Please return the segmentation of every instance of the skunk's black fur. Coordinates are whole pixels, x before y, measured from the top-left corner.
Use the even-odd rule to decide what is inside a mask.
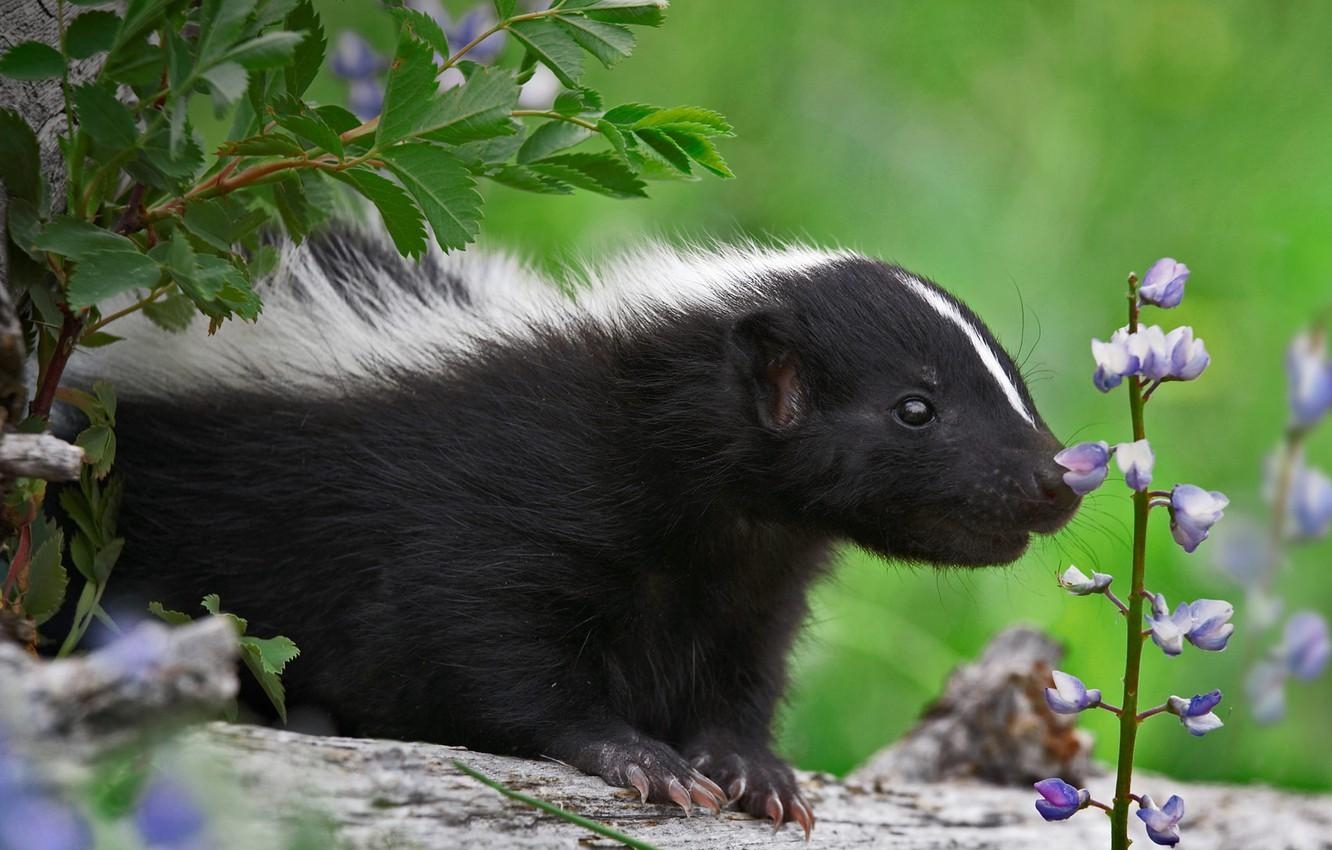
[[[712,291],[678,300],[648,296],[606,310],[568,308],[555,318],[537,316],[410,356],[390,316],[408,302],[432,319],[476,310],[489,283],[438,257],[410,266],[374,236],[342,229],[295,250],[287,297],[251,330],[271,343],[260,350],[240,341],[211,367],[174,381],[161,377],[172,363],[107,375],[121,385],[118,467],[127,479],[121,523],[129,541],[110,587],[117,596],[193,611],[206,592],[249,620],[254,634],[289,634],[304,651],[285,676],[290,702],[321,705],[350,734],[425,740],[560,759],[659,801],[714,803],[723,791],[754,815],[812,823],[788,768],[769,750],[774,708],[785,688],[785,659],[832,544],[847,539],[888,558],[970,566],[1009,562],[1023,552],[1030,532],[1054,532],[1077,505],[1051,458],[1058,449],[1009,358],[967,309],[942,296],[978,336],[973,340],[921,292],[942,293],[898,268],[840,253],[792,263],[758,252],[726,255]],[[321,311],[321,286],[350,308],[359,328],[315,321],[292,333],[282,312]],[[310,342],[316,326],[331,363],[322,376],[266,353]],[[137,357],[171,360],[158,336],[145,327]],[[904,400],[927,401],[934,420],[914,428]],[[978,354],[987,345],[1020,405]],[[338,350],[369,333],[381,342],[377,350]],[[657,283],[669,292],[673,265],[664,262]],[[692,256],[690,268],[706,277],[709,259]]]

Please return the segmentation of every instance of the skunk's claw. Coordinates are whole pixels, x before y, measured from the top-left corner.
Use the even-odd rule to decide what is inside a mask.
[[[633,789],[642,802],[677,805],[689,817],[696,805],[718,815],[727,801],[726,794],[716,783],[694,769],[677,753],[665,744],[639,739],[633,745],[608,751],[605,747],[600,754],[603,760],[597,772],[610,784]]]
[[[722,743],[709,747],[695,747],[689,751],[693,766],[726,789],[725,802],[755,817],[771,821],[777,830],[787,822],[795,822],[809,839],[816,821],[812,807],[800,793],[794,775],[788,766],[766,749],[741,753],[732,748],[727,752]]]

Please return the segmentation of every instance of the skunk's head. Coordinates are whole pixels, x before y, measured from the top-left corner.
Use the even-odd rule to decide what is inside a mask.
[[[847,258],[774,281],[769,305],[744,314],[732,327],[729,350],[751,420],[769,503],[793,521],[811,523],[887,557],[944,564],[974,566],[1012,562],[1025,551],[1032,533],[1055,533],[1071,519],[1080,500],[1065,484],[1053,457],[1062,447],[1036,411],[1019,370],[970,309],[939,288],[894,266]]]

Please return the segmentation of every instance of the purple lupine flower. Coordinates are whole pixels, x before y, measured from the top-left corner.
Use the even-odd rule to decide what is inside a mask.
[[[1228,641],[1235,628],[1229,621],[1234,612],[1233,604],[1223,600],[1201,599],[1188,605],[1190,625],[1185,634],[1186,639],[1198,648],[1207,651],[1220,651],[1225,649]]]
[[[451,22],[446,14],[440,22],[445,31],[449,45],[456,52],[486,30],[497,24],[491,3],[481,3],[466,13],[456,22]],[[477,63],[490,64],[500,57],[505,41],[505,33],[501,31],[486,38],[469,51],[466,58]]]
[[[1157,808],[1149,795],[1143,794],[1140,799],[1140,803],[1137,815],[1144,823],[1150,840],[1159,845],[1174,846],[1180,841],[1178,826],[1184,815],[1184,805],[1182,799],[1176,795],[1172,795],[1161,808]]]
[[[1152,380],[1161,380],[1171,376],[1172,360],[1165,333],[1159,326],[1153,325],[1143,327],[1128,337],[1128,348],[1139,364],[1137,371],[1143,376]]]
[[[382,110],[385,93],[384,85],[373,79],[357,79],[350,81],[348,88],[348,107],[356,116],[364,121],[378,116]]]
[[[92,850],[93,836],[87,823],[77,811],[58,801],[36,793],[21,792],[16,796],[0,799],[0,848],[30,850]]]
[[[1048,706],[1055,714],[1074,714],[1099,705],[1101,701],[1101,691],[1097,689],[1088,689],[1080,679],[1064,672],[1055,670],[1051,673],[1055,687],[1045,689],[1045,698]]]
[[[1286,669],[1290,675],[1300,680],[1309,681],[1319,677],[1332,654],[1332,644],[1329,640],[1329,631],[1327,622],[1322,615],[1311,611],[1303,611],[1295,614],[1288,620],[1284,632],[1284,640],[1280,653]]]
[[[1229,504],[1228,497],[1217,491],[1208,491],[1191,484],[1179,484],[1172,490],[1170,500],[1171,524],[1172,535],[1176,541],[1186,552],[1191,553],[1206,539],[1212,526],[1223,517],[1224,508]]]
[[[1290,404],[1293,422],[1296,426],[1307,427],[1317,422],[1332,406],[1332,364],[1328,361],[1325,337],[1321,332],[1303,331],[1293,339],[1287,351],[1286,366],[1290,388]]]
[[[1129,334],[1127,328],[1119,328],[1106,343],[1094,338],[1091,343],[1092,354],[1096,364],[1093,381],[1098,390],[1104,393],[1118,386],[1124,377],[1137,372],[1140,365],[1138,359],[1132,352],[1129,345]]]
[[[1192,327],[1183,326],[1173,330],[1167,335],[1165,340],[1169,363],[1169,377],[1179,380],[1193,380],[1200,376],[1210,363],[1210,357],[1202,339],[1194,337]]]
[[[1301,467],[1294,473],[1289,496],[1291,533],[1298,538],[1311,539],[1323,537],[1332,525],[1332,479],[1319,470],[1308,467]]]
[[[1068,470],[1063,476],[1063,480],[1077,495],[1081,496],[1094,490],[1101,485],[1107,476],[1110,451],[1108,444],[1103,441],[1081,443],[1062,450],[1054,456],[1054,461]]]
[[[1149,625],[1151,638],[1166,655],[1176,656],[1182,653],[1183,641],[1193,624],[1188,603],[1181,603],[1172,614],[1163,594],[1158,593],[1152,595],[1152,611],[1145,616]]]
[[[385,70],[388,64],[384,57],[375,50],[368,41],[355,31],[343,30],[338,35],[330,59],[330,66],[334,74],[349,80],[373,79]]]
[[[1113,576],[1093,571],[1092,576],[1088,577],[1076,566],[1071,565],[1058,577],[1059,585],[1074,596],[1084,596],[1105,591],[1113,581]]]
[[[1246,678],[1245,691],[1250,709],[1256,721],[1262,724],[1270,724],[1281,720],[1285,713],[1285,684],[1287,672],[1283,663],[1270,660],[1261,660],[1253,667]]]
[[[1154,263],[1144,276],[1139,288],[1139,294],[1143,302],[1164,308],[1174,308],[1182,301],[1185,285],[1191,272],[1186,265],[1171,258],[1163,258]]]
[[[1040,815],[1047,821],[1053,822],[1066,819],[1087,806],[1090,800],[1090,792],[1085,789],[1078,789],[1058,778],[1048,778],[1035,783],[1034,787],[1042,797],[1034,803]]]
[[[1116,460],[1120,470],[1124,473],[1126,484],[1132,489],[1140,492],[1147,490],[1151,482],[1155,458],[1148,441],[1144,439],[1129,443],[1120,443],[1115,450]]]
[[[205,825],[205,816],[193,797],[184,787],[173,781],[160,777],[153,780],[140,795],[134,814],[134,823],[145,844],[154,847],[183,848],[191,845],[202,832]]]
[[[1196,695],[1189,699],[1173,695],[1167,700],[1168,712],[1178,716],[1185,727],[1192,735],[1200,737],[1211,731],[1224,725],[1220,718],[1212,711],[1222,698],[1222,694],[1219,689],[1203,695]]]

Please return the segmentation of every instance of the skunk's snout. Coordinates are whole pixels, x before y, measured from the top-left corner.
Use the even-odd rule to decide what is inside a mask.
[[[1052,461],[1039,467],[1032,474],[1032,490],[1033,496],[1046,502],[1054,510],[1061,512],[1072,511],[1077,505],[1080,499],[1065,482],[1063,476],[1066,470]]]
[[[1059,530],[1073,518],[1081,499],[1065,482],[1063,476],[1066,470],[1054,462],[1052,457],[1045,457],[1046,452],[1042,452],[1029,473],[1029,480],[1022,488],[1026,510],[1024,518],[1031,531],[1048,534]]]

